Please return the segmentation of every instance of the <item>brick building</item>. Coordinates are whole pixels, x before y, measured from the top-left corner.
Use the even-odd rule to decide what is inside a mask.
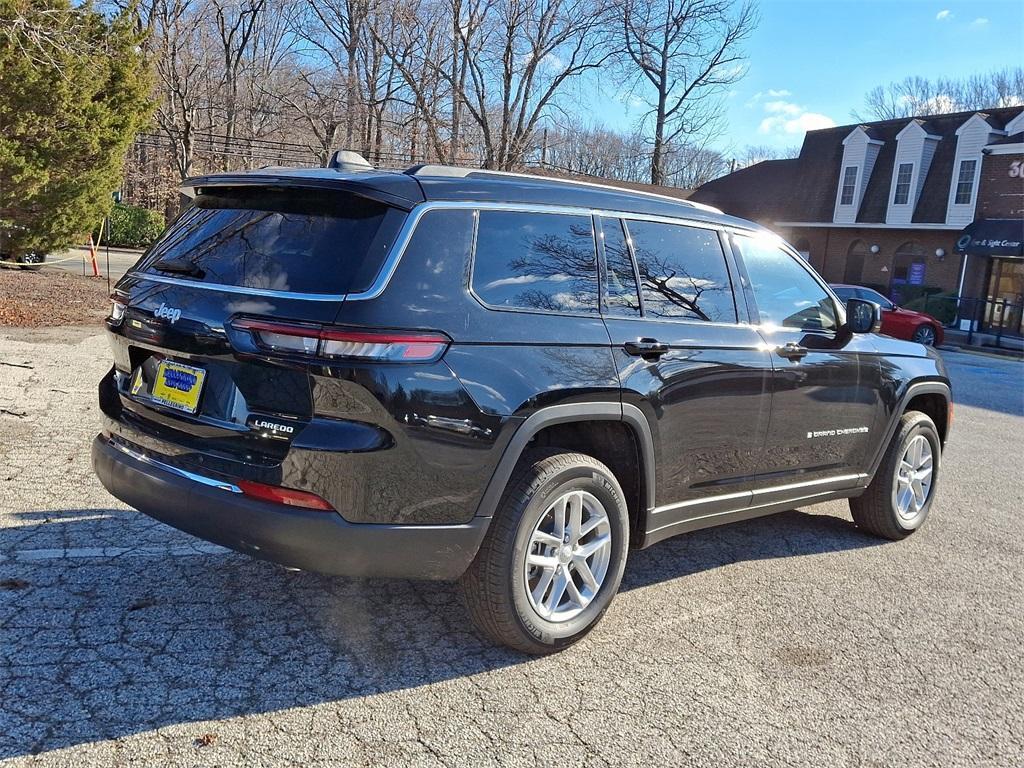
[[[764,224],[790,241],[828,281],[871,286],[901,304],[924,294],[944,293],[984,301],[958,302],[959,320],[990,331],[996,324],[1019,336],[1023,329],[1020,305],[1024,305],[1024,260],[1020,257],[1024,234],[1024,106],[992,110],[883,121],[807,132],[798,158],[762,162],[698,187],[689,198]]]

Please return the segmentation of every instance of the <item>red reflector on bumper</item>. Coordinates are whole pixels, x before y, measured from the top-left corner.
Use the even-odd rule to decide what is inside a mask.
[[[330,503],[313,493],[244,480],[238,480],[234,483],[241,489],[244,495],[265,501],[301,508],[325,511],[336,511]]]

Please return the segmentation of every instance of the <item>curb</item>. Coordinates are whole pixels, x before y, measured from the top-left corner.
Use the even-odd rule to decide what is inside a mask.
[[[1013,350],[1008,350],[996,351],[989,347],[981,347],[944,343],[937,348],[941,351],[950,351],[967,354],[971,354],[988,358],[1024,362],[1024,355],[1020,352]]]

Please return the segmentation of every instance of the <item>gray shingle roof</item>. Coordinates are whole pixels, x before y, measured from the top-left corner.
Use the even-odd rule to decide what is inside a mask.
[[[858,125],[852,124],[807,132],[798,158],[791,160],[767,161],[704,184],[693,192],[690,200],[712,204],[726,212],[765,223],[780,221],[832,222],[843,153],[843,141]],[[870,137],[884,142],[874,166],[857,218],[859,223],[881,223],[885,220],[896,148],[896,136],[912,120],[916,121],[930,134],[940,138],[912,219],[913,223],[942,223],[945,218],[956,147],[956,130],[977,112],[969,111],[921,118],[905,118],[861,124]],[[982,115],[993,127],[1000,130],[1023,110],[1024,106],[985,110]]]

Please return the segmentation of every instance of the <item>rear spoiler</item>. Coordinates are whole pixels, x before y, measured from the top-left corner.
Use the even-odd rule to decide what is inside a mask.
[[[213,174],[186,179],[179,189],[185,197],[193,198],[207,188],[254,187],[314,189],[346,192],[402,210],[408,211],[425,200],[418,183],[403,174],[397,173],[375,173],[343,174],[333,170],[327,170],[311,173],[290,173],[284,169],[269,169],[254,172]]]

